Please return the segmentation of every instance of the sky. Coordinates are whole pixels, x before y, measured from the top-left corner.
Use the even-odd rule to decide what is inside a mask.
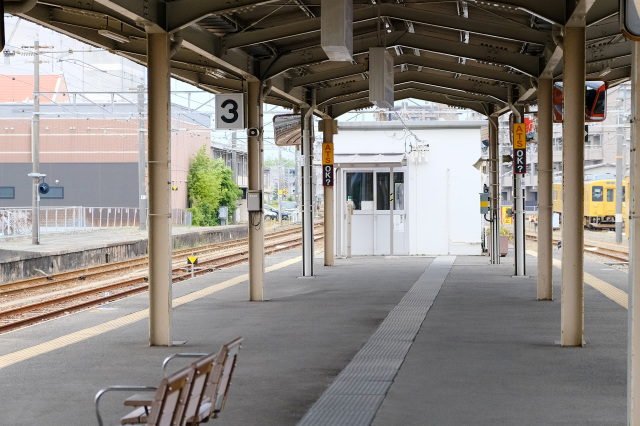
[[[5,46],[3,62],[0,58],[0,78],[23,74],[33,75],[34,69],[33,56],[35,41],[39,42],[41,53],[40,75],[64,73],[69,92],[98,92],[103,93],[118,92],[134,98],[137,88],[142,85],[146,86],[146,68],[102,49],[96,48],[56,32],[11,15],[5,15]],[[204,112],[214,112],[213,95],[186,83],[171,79],[172,102]],[[280,148],[274,144],[272,117],[278,114],[289,114],[293,111],[272,105],[265,105],[264,114],[264,144],[265,160],[278,158]],[[340,121],[375,121],[376,109],[369,109],[345,114],[340,117]],[[232,131],[213,131],[212,138],[214,142],[231,147]],[[282,147],[282,158],[293,161],[295,149],[291,147]],[[246,138],[242,132],[237,132],[239,148],[246,149]],[[412,105],[426,105],[425,101],[407,100]],[[214,129],[214,123],[210,123],[210,127]],[[93,94],[97,97],[105,95]],[[317,134],[317,138],[321,138],[321,134]]]

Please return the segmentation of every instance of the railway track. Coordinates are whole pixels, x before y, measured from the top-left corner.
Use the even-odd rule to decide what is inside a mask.
[[[0,334],[46,320],[93,307],[143,292],[148,290],[148,258],[140,258],[126,261],[58,274],[52,276],[21,281],[0,286]],[[248,239],[244,238],[201,247],[174,251],[172,265],[172,281],[176,282],[192,277],[192,269],[186,267],[186,256],[198,256],[198,262],[193,271],[194,277],[248,261]],[[301,246],[301,236],[300,227],[265,235],[265,255],[273,254]],[[323,238],[322,227],[317,225],[314,238],[317,242]]]
[[[606,244],[599,243],[594,241],[585,241],[584,246],[584,252],[604,257],[613,260],[617,263],[628,263],[628,249],[624,247],[616,247]],[[526,240],[537,241],[537,236],[533,234],[526,234]],[[552,237],[553,244],[556,245],[560,240]]]

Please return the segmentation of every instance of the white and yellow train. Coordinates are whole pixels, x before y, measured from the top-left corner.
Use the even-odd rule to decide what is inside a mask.
[[[615,228],[616,204],[616,179],[612,174],[607,176],[598,176],[593,180],[587,180],[584,184],[584,212],[583,223],[586,228]],[[558,214],[562,223],[562,185],[561,181],[554,181],[552,194],[553,204],[553,212]],[[627,176],[623,179],[622,198],[622,214],[626,226],[628,216],[628,204],[627,196],[629,188],[629,177]]]

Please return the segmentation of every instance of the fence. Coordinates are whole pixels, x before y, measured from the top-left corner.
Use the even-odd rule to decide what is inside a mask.
[[[135,208],[65,207],[48,207],[40,209],[40,234],[92,229],[105,228],[139,227],[140,222],[139,209]],[[12,208],[10,209],[0,209],[0,237],[13,236],[24,236],[32,234],[32,208]],[[192,213],[182,209],[172,209],[172,225],[192,225]]]

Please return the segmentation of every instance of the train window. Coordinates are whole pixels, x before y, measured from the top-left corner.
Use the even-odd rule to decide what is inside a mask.
[[[390,183],[389,181],[390,173],[378,172],[376,175],[376,199],[377,197],[376,206],[376,210],[389,210],[390,206],[390,199],[394,198],[394,210],[404,210],[404,172],[394,172],[394,186],[393,197],[389,192]]]
[[[354,203],[354,210],[373,210],[373,172],[355,172],[353,173],[347,173],[346,181],[347,191],[347,199],[351,196]]]
[[[0,188],[0,199],[15,199],[15,187],[5,186],[1,187]]]
[[[603,200],[603,187],[601,186],[596,186],[592,187],[592,201],[597,202],[602,202]]]
[[[626,188],[623,184],[622,189],[622,201],[625,202],[626,200]]]
[[[613,202],[614,200],[614,189],[607,189],[607,202]]]
[[[552,197],[553,201],[557,201],[558,199],[558,192],[557,190],[553,190],[552,193]]]
[[[40,194],[40,198],[43,199],[64,199],[64,187],[55,187],[51,186],[48,193],[46,194]]]

